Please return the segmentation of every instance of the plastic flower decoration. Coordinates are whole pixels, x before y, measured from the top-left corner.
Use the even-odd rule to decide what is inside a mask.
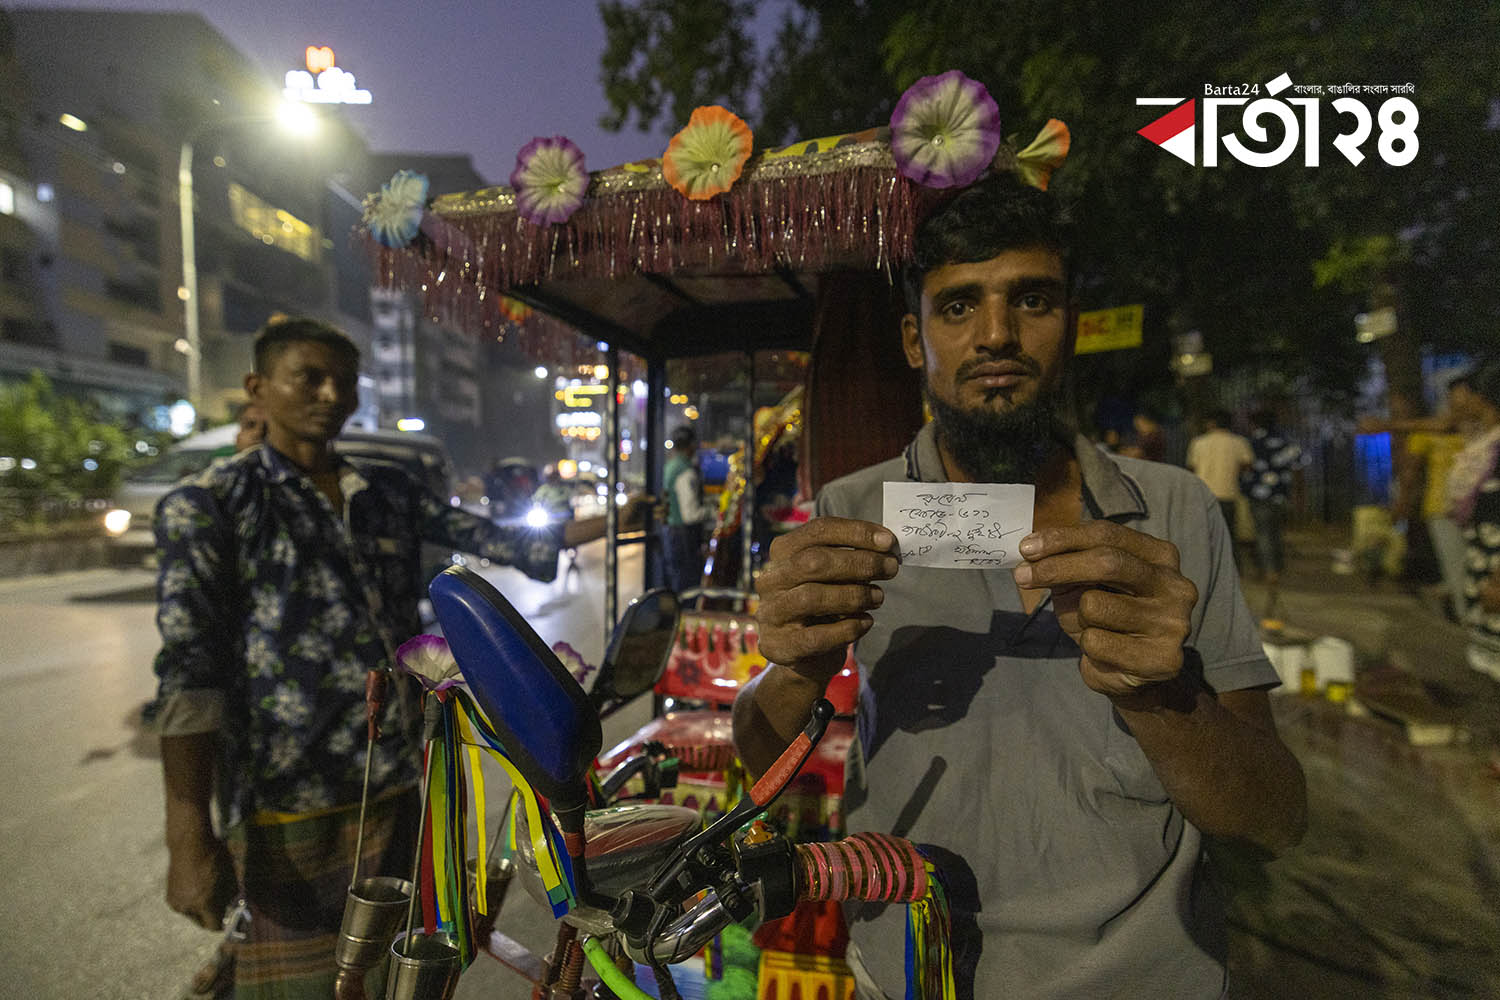
[[[954,69],[940,75],[923,77],[904,92],[891,117],[892,154],[902,174],[926,187],[943,188],[968,185],[977,179],[992,162],[1001,139],[998,107],[983,85]]]
[[[397,650],[397,668],[416,677],[425,689],[432,691],[441,691],[463,683],[459,668],[445,640],[438,636],[423,634],[406,641]]]
[[[363,207],[363,222],[377,241],[386,247],[401,248],[410,244],[419,231],[429,188],[429,180],[425,175],[408,170],[400,170],[381,188],[380,192],[366,196]]]
[[[534,137],[517,154],[516,166],[510,176],[510,184],[516,194],[517,214],[533,224],[542,225],[565,222],[582,204],[589,180],[582,151],[570,140],[562,136]]]
[[[753,148],[753,134],[744,121],[720,105],[699,106],[694,110],[687,125],[672,138],[662,160],[662,176],[672,187],[691,200],[706,200],[728,190],[740,176]]]
[[[1058,119],[1049,119],[1034,140],[1024,149],[1015,155],[1014,170],[1024,182],[1043,191],[1047,190],[1051,174],[1065,162],[1070,149],[1071,140],[1069,128]]]
[[[579,652],[564,641],[559,641],[552,646],[552,650],[563,664],[581,685],[585,682],[587,677],[597,669],[594,665],[587,663]]]

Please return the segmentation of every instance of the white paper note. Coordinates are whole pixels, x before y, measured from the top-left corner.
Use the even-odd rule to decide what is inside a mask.
[[[996,484],[885,482],[883,498],[883,524],[896,535],[904,565],[940,568],[1004,568],[1019,565],[1018,542],[1031,532],[1035,488],[1029,484]]]

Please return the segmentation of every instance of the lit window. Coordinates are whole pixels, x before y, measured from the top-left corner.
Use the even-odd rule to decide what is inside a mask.
[[[321,242],[318,231],[295,216],[266,202],[237,183],[231,182],[228,187],[228,196],[232,218],[236,225],[251,236],[269,246],[273,246],[314,263],[318,261]]]

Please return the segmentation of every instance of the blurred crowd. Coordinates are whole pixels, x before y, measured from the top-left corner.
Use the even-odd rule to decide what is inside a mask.
[[[1354,507],[1348,563],[1334,568],[1375,578],[1386,577],[1417,586],[1441,603],[1445,615],[1469,629],[1469,666],[1500,681],[1500,357],[1482,357],[1448,382],[1441,412],[1422,418],[1367,418],[1357,425],[1361,435],[1390,434],[1393,478],[1389,503],[1367,503]],[[1285,528],[1310,458],[1269,407],[1242,414],[1219,408],[1203,415],[1186,447],[1185,464],[1213,490],[1236,543],[1236,563],[1243,573],[1275,590],[1285,569]],[[1128,430],[1102,429],[1095,435],[1099,446],[1119,456],[1168,461],[1167,433],[1158,414],[1145,409],[1135,414]]]

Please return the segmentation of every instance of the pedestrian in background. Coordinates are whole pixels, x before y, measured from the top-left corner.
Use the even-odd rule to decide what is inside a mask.
[[[238,429],[234,444],[235,454],[259,444],[265,439],[267,428],[265,415],[261,407],[254,403],[250,403],[241,409],[237,420]]]
[[[259,444],[264,439],[266,428],[264,413],[259,406],[253,403],[247,403],[240,410],[236,418],[237,432],[233,444],[220,446],[211,453],[214,459],[231,456]]]
[[[1255,456],[1249,440],[1231,430],[1232,417],[1227,410],[1216,409],[1203,418],[1204,432],[1190,440],[1186,457],[1188,467],[1209,486],[1219,503],[1232,537],[1236,537],[1237,507],[1240,494],[1239,484],[1242,473],[1253,464]],[[1241,565],[1236,547],[1236,566]]]
[[[1405,452],[1409,458],[1398,485],[1404,506],[1420,495],[1420,509],[1447,594],[1447,610],[1454,621],[1464,622],[1468,604],[1466,596],[1465,545],[1461,528],[1449,510],[1449,479],[1459,456],[1479,430],[1469,373],[1448,381],[1446,411],[1434,416],[1408,419],[1365,419],[1359,425],[1360,433],[1403,433]]]
[[[681,426],[670,437],[672,455],[664,466],[663,481],[667,504],[667,514],[664,538],[664,557],[669,587],[678,593],[700,585],[704,567],[703,546],[706,528],[716,515],[703,501],[701,472],[695,460],[698,446],[696,435],[691,427]]]
[[[1165,431],[1156,413],[1148,409],[1142,408],[1132,418],[1132,431],[1130,441],[1119,448],[1119,454],[1129,457],[1134,457],[1156,462],[1164,462],[1167,444]]]
[[[1469,630],[1468,658],[1470,666],[1500,682],[1500,358],[1480,365],[1467,384],[1473,395],[1469,402],[1478,425],[1478,433],[1455,462],[1450,482],[1453,515],[1462,527],[1466,548],[1466,620]]]
[[[157,620],[163,644],[154,666],[160,683],[152,714],[160,737],[166,797],[167,899],[173,909],[217,930],[227,902],[238,892],[250,908],[249,938],[236,948],[235,994],[240,1000],[328,998],[336,973],[334,952],[356,841],[366,749],[366,671],[393,668],[395,645],[420,632],[420,544],[425,540],[515,566],[543,582],[557,575],[557,546],[550,536],[503,528],[448,504],[400,467],[340,458],[331,445],[357,404],[358,349],[342,332],[315,320],[286,319],[268,324],[258,335],[245,390],[266,419],[266,441],[216,464],[162,498],[155,521],[159,567]],[[410,682],[394,682],[370,765],[371,798],[359,867],[369,874],[406,872],[416,820],[421,721]],[[217,791],[218,823],[209,804]]]
[[[1242,473],[1241,488],[1248,500],[1255,532],[1255,547],[1258,569],[1267,585],[1276,585],[1284,568],[1284,532],[1290,488],[1297,472],[1303,465],[1303,454],[1299,445],[1288,437],[1277,425],[1274,412],[1269,409],[1259,409],[1251,415],[1252,433],[1250,440],[1253,454],[1252,464]]]

